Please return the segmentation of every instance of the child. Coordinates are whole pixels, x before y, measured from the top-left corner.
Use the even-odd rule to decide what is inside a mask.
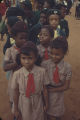
[[[44,120],[44,112],[43,108],[42,93],[46,93],[44,94],[45,96],[43,97],[47,100],[47,91],[45,85],[49,84],[49,81],[44,68],[39,67],[35,65],[35,63],[37,59],[38,55],[38,51],[36,46],[35,44],[31,42],[27,42],[27,44],[23,46],[20,50],[19,58],[18,63],[22,65],[22,68],[15,72],[13,76],[12,82],[12,86],[14,99],[14,116],[19,120],[22,116],[22,120]],[[47,101],[46,101],[46,105],[45,108],[46,108],[48,104],[47,105]]]
[[[10,16],[12,17],[8,17],[7,20],[6,24],[8,31],[9,36],[10,34],[10,43],[11,45],[15,43],[15,40],[12,38],[11,33],[11,29],[18,21],[22,21],[20,19],[15,16]]]
[[[44,1],[42,0],[34,0],[33,9],[34,11],[39,10],[41,11],[42,10]]]
[[[44,25],[41,29],[40,34],[39,32],[39,37],[40,43],[37,47],[42,60],[42,61],[47,60],[49,59],[50,49],[50,43],[53,37],[54,37],[54,33],[52,28],[50,27],[52,26]]]
[[[76,18],[80,18],[80,0],[78,0],[76,6],[75,12],[75,16]]]
[[[68,50],[68,44],[67,40],[63,39],[65,38],[60,37],[56,38],[53,42],[52,40],[51,49],[51,59],[48,60],[43,62],[42,66],[45,67],[48,73],[50,81],[50,85],[48,86],[49,98],[49,106],[47,111],[48,119],[49,120],[51,119],[52,120],[55,118],[57,120],[61,120],[61,118],[64,113],[64,91],[68,89],[69,89],[71,76],[72,72],[71,71],[71,67],[69,63],[68,65],[68,63],[64,61],[64,58]]]
[[[50,24],[53,28],[54,34],[54,39],[59,36],[65,36],[66,38],[65,32],[61,30],[59,26],[58,27],[60,20],[60,11],[57,9],[50,9],[48,13],[48,20],[49,26]]]
[[[10,100],[12,103],[12,97],[11,86],[11,82],[13,74],[14,71],[18,69],[19,69],[19,67],[16,62],[15,59],[16,59],[16,55],[20,52],[20,48],[23,44],[27,42],[28,36],[28,30],[26,24],[23,22],[18,21],[20,22],[18,22],[13,26],[12,31],[13,38],[15,39],[15,44],[11,47],[7,49],[4,57],[4,67],[3,65],[4,71],[11,71],[9,78],[9,85],[8,89],[10,91],[8,91],[10,96]]]
[[[55,5],[55,4],[54,0],[44,0],[43,7],[43,8],[47,8],[50,9],[54,7]]]
[[[42,26],[45,25],[47,25],[47,15],[48,9],[47,8],[42,10],[41,9],[40,16],[38,23],[33,26],[30,30],[30,34],[29,39],[33,41],[32,42],[36,43],[34,44],[39,44],[38,37],[38,35]]]
[[[69,29],[68,22],[69,21],[65,20],[66,13],[67,15],[67,5],[66,5],[63,3],[62,3],[58,5],[58,9],[60,10],[61,14],[60,19],[60,23],[59,23],[61,30],[65,32],[67,38],[69,35]]]
[[[17,7],[11,7],[7,10],[6,15],[6,20],[8,23],[9,25],[10,23],[9,27],[10,25],[10,29],[13,25],[13,24],[17,22],[16,20],[18,19],[21,20],[20,18],[22,18],[23,21],[24,19],[24,12],[21,8]],[[10,36],[11,35],[7,34],[7,40],[3,48],[3,53],[5,54],[6,49],[10,47],[11,47],[10,40]],[[19,18],[16,18],[17,17]]]

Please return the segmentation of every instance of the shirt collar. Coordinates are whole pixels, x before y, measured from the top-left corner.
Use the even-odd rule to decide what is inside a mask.
[[[57,64],[58,68],[59,68],[63,67],[64,63],[64,60],[63,59]],[[50,58],[51,64],[52,67],[56,67],[56,66],[52,60]]]
[[[21,69],[23,69],[23,73],[25,77],[27,77],[29,73],[33,73],[34,74],[36,67],[35,69],[35,64],[30,72],[24,67]]]
[[[43,53],[45,51],[45,47],[44,46],[40,44],[40,48],[41,46]],[[50,50],[50,46],[48,46],[47,50]]]

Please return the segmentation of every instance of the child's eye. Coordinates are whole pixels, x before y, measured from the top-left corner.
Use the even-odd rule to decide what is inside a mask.
[[[48,36],[48,34],[44,34],[44,36]]]
[[[31,60],[32,60],[32,57],[27,58]]]
[[[23,59],[27,59],[25,57],[21,57]]]

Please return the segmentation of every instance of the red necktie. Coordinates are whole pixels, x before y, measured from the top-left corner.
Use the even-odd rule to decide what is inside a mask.
[[[44,56],[45,60],[48,60],[49,56],[48,58],[48,52],[47,48],[45,48],[45,52]]]
[[[53,74],[53,80],[56,84],[59,83],[60,79],[59,78],[58,67],[56,65],[56,69]]]
[[[26,95],[28,97],[30,97],[31,94],[35,92],[35,88],[34,77],[32,73],[29,73],[28,78],[27,84]]]

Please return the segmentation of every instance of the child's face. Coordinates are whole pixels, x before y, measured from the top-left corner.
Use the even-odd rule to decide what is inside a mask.
[[[43,8],[50,8],[50,6],[48,2],[46,0],[43,5]]]
[[[56,29],[59,23],[59,15],[53,14],[49,16],[49,24],[54,28],[52,29]]]
[[[61,11],[60,9],[61,13],[61,17],[64,18],[66,14],[66,10],[67,11],[65,7],[61,7]]]
[[[22,66],[24,66],[27,70],[31,70],[36,61],[36,58],[33,52],[29,52],[31,53],[29,55],[21,54],[21,57],[20,58]]]
[[[16,46],[19,48],[24,44],[27,42],[27,33],[25,32],[19,32],[21,33],[16,33],[18,34],[14,37]]]
[[[41,13],[40,16],[40,22],[41,24],[45,24],[47,21],[46,15],[43,13]]]
[[[51,39],[50,33],[49,33],[48,29],[44,28],[42,28],[40,33],[39,34],[39,38],[40,42],[42,45],[49,44]]]
[[[35,2],[35,6],[37,10],[42,10],[42,4],[41,4],[36,1]]]
[[[58,64],[62,59],[63,57],[64,59],[64,54],[62,49],[61,48],[57,49],[53,48],[51,50],[51,55],[50,53],[51,58],[55,64]]]

